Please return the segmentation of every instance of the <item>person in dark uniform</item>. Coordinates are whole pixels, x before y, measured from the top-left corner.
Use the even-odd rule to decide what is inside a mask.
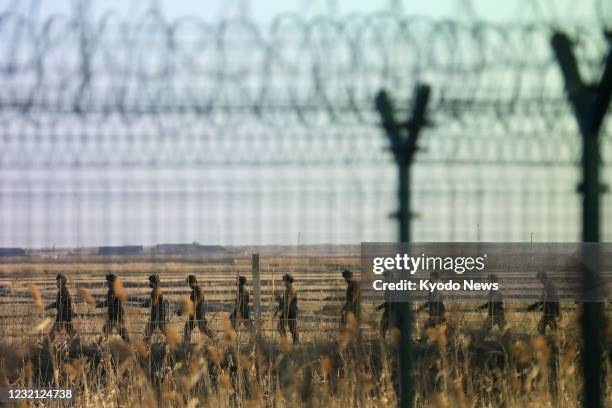
[[[380,322],[380,334],[383,339],[386,338],[387,333],[391,328],[391,324],[394,314],[394,307],[392,302],[386,301],[385,302],[376,307],[376,311],[384,310]]]
[[[238,281],[238,290],[236,296],[234,309],[230,316],[233,328],[235,329],[240,322],[244,323],[246,327],[250,327],[251,325],[249,309],[249,305],[250,301],[249,293],[246,287],[247,278],[243,276],[239,276]]]
[[[417,312],[427,309],[429,316],[428,320],[424,323],[424,328],[436,327],[446,321],[445,316],[445,308],[441,293],[436,290],[428,293],[428,301],[422,304],[417,310]],[[439,281],[439,273],[436,271],[432,271],[430,275],[430,279],[433,284]]]
[[[346,292],[345,303],[341,311],[341,327],[346,327],[347,323],[347,315],[351,312],[358,323],[360,321],[361,303],[361,289],[358,282],[353,279],[353,273],[348,270],[343,270],[342,276],[347,284]]]
[[[537,277],[544,286],[540,301],[534,303],[527,308],[528,311],[532,311],[541,308],[542,310],[542,317],[538,325],[538,331],[540,334],[544,334],[548,325],[555,332],[557,328],[557,319],[559,318],[560,314],[559,300],[556,288],[545,272],[538,272]]]
[[[189,316],[184,328],[184,336],[185,340],[189,340],[194,329],[197,326],[200,331],[211,339],[215,339],[215,335],[208,326],[205,316],[205,304],[203,291],[197,282],[197,278],[193,275],[188,275],[187,282],[191,290],[190,298],[193,308],[193,313]]]
[[[56,283],[58,291],[56,296],[56,300],[45,307],[46,310],[56,309],[56,317],[49,336],[53,339],[57,332],[63,331],[65,330],[68,335],[73,336],[75,333],[75,329],[72,320],[74,316],[73,312],[71,295],[67,287],[67,279],[64,274],[58,273],[56,277]]]
[[[111,334],[113,329],[116,329],[118,333],[125,342],[129,341],[128,331],[127,330],[124,319],[125,313],[122,301],[118,295],[118,289],[119,282],[117,276],[111,273],[106,275],[106,279],[108,287],[107,296],[105,300],[96,303],[96,308],[107,308],[108,312],[106,320],[103,327],[103,333],[107,335]]]
[[[380,322],[380,335],[384,340],[390,329],[399,327],[397,323],[398,318],[395,303],[391,301],[391,297],[389,291],[385,291],[385,302],[381,304],[376,307],[376,311],[384,310]],[[389,271],[385,271],[383,275],[385,281],[389,281],[392,277]]]
[[[500,330],[503,329],[506,324],[503,302],[503,296],[500,290],[490,290],[488,294],[488,301],[478,307],[478,310],[487,309],[487,318],[485,322],[485,328],[487,332],[491,330],[494,325],[497,325]],[[498,277],[494,274],[489,274],[489,283],[498,283]]]
[[[275,315],[280,312],[278,329],[282,336],[286,336],[286,327],[288,326],[292,336],[293,344],[299,344],[299,336],[297,327],[298,303],[297,291],[293,286],[294,278],[289,274],[285,274],[283,277],[283,281],[285,285],[284,295],[276,297],[278,305]]]
[[[149,275],[149,285],[151,288],[150,298],[141,303],[141,307],[150,307],[150,315],[145,332],[145,340],[148,340],[156,329],[158,329],[163,333],[164,333],[166,321],[166,310],[162,291],[160,287],[160,279],[157,274]]]

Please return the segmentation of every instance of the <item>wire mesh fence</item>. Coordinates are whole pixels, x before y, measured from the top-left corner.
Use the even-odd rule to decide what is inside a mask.
[[[374,106],[374,97],[382,87],[391,91],[403,116],[410,110],[412,86],[420,80],[433,86],[428,115],[432,125],[424,131],[413,172],[414,241],[579,241],[580,232],[579,159],[581,146],[577,126],[549,42],[553,27],[545,25],[496,25],[477,20],[469,24],[389,14],[305,19],[296,15],[281,15],[265,28],[245,19],[222,20],[215,24],[193,18],[169,20],[155,6],[143,15],[126,20],[111,12],[95,20],[83,11],[41,19],[13,4],[0,15],[0,36],[6,40],[0,50],[0,246],[32,249],[51,264],[64,256],[76,265],[84,264],[98,247],[187,243],[248,249],[250,245],[276,245],[299,249],[322,244],[335,245],[396,240],[394,164]],[[607,45],[601,24],[588,27],[568,27],[585,76],[595,78]],[[601,137],[604,176],[611,174],[612,132],[607,123]],[[608,190],[603,195],[603,241],[612,240],[612,202]],[[101,281],[104,271],[121,269],[111,256],[91,278]],[[5,273],[20,269],[20,262],[3,256],[1,265]],[[173,268],[145,249],[141,261]],[[229,303],[233,295],[227,292],[218,301]],[[129,271],[144,280],[144,269]],[[45,295],[50,297],[54,288],[46,286]],[[297,266],[281,265],[285,272]]]

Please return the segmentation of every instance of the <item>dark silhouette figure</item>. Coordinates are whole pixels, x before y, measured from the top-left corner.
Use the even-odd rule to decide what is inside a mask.
[[[424,328],[437,327],[446,321],[445,316],[445,308],[441,293],[436,290],[428,293],[428,301],[422,304],[417,310],[417,312],[427,309],[429,316],[428,320],[424,323]],[[430,280],[434,283],[439,282],[439,273],[433,270],[430,275]]]
[[[249,293],[246,287],[247,278],[241,275],[238,279],[238,289],[236,295],[235,304],[234,309],[230,316],[233,328],[235,329],[241,322],[245,324],[246,327],[251,327],[249,307],[250,300]]]
[[[96,308],[107,308],[107,318],[102,329],[105,336],[111,334],[114,328],[125,342],[129,341],[128,331],[127,330],[124,319],[125,313],[122,301],[117,293],[119,282],[117,276],[111,273],[106,275],[106,279],[108,287],[107,295],[105,300],[96,303]]]
[[[478,310],[487,309],[487,318],[485,322],[485,328],[487,332],[491,330],[495,324],[499,329],[503,329],[506,324],[503,302],[503,296],[500,290],[490,290],[488,294],[488,301],[478,307]],[[498,283],[498,276],[492,273],[489,277],[489,283]]]
[[[150,298],[142,302],[141,307],[150,307],[150,315],[145,332],[145,340],[149,339],[157,328],[164,334],[167,312],[167,302],[164,300],[162,291],[160,287],[160,279],[158,275],[154,274],[149,276],[149,285],[151,288]]]
[[[56,300],[45,307],[46,310],[56,309],[56,317],[49,336],[53,339],[57,332],[65,331],[68,335],[73,336],[76,332],[72,320],[74,316],[72,305],[72,299],[69,291],[67,287],[67,277],[59,272],[56,277],[56,283],[58,291],[56,296]]]
[[[384,339],[391,328],[397,327],[397,318],[395,310],[395,303],[388,301],[386,301],[375,308],[378,311],[383,310],[380,325],[380,336]]]
[[[185,340],[189,340],[192,332],[196,326],[197,326],[200,331],[211,339],[215,339],[215,334],[208,326],[205,316],[205,304],[203,291],[199,285],[195,276],[193,275],[188,275],[187,282],[191,290],[190,299],[193,306],[193,314],[190,314],[184,328],[184,336]]]
[[[345,301],[341,313],[341,327],[346,327],[347,323],[347,317],[350,312],[352,314],[358,323],[360,321],[361,307],[361,289],[359,283],[354,280],[352,271],[344,270],[342,276],[347,284]]]
[[[398,328],[398,316],[395,303],[391,301],[391,295],[387,292],[385,292],[385,302],[381,304],[376,307],[376,311],[383,310],[380,323],[380,334],[383,339],[385,339],[388,332],[393,328]],[[390,272],[386,270],[383,275],[386,281],[388,281],[392,278]]]
[[[278,329],[282,336],[286,336],[286,327],[288,326],[292,336],[293,344],[299,344],[299,337],[297,325],[298,307],[298,298],[296,289],[293,286],[294,278],[289,274],[285,274],[283,277],[283,281],[285,285],[285,290],[283,296],[276,296],[276,298],[278,305],[275,316],[280,312]]]
[[[542,317],[538,325],[538,331],[540,334],[544,334],[548,325],[555,332],[557,328],[557,319],[559,318],[560,314],[559,300],[556,288],[545,272],[538,272],[537,277],[543,285],[543,289],[540,301],[534,303],[527,308],[528,311],[532,311],[541,308],[542,310]]]

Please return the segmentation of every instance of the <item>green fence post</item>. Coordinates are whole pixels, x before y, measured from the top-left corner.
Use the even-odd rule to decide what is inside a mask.
[[[398,167],[398,195],[399,207],[397,215],[399,223],[399,242],[411,242],[411,211],[410,188],[411,184],[410,169],[417,151],[417,142],[420,131],[427,124],[426,111],[430,93],[430,87],[419,83],[414,94],[411,118],[406,123],[400,123],[395,120],[393,104],[385,91],[380,91],[376,99],[376,107],[382,119],[382,124],[389,139],[394,157]],[[401,338],[399,351],[400,373],[400,385],[399,406],[403,408],[412,407],[414,399],[412,341],[413,313],[410,303],[404,302],[398,304],[397,311],[399,316]]]
[[[600,195],[603,189],[600,180],[600,167],[601,161],[599,145],[599,132],[608,108],[612,91],[612,47],[608,54],[602,77],[599,83],[594,85],[586,84],[582,81],[577,63],[569,37],[562,33],[554,33],[551,43],[563,75],[567,93],[575,114],[582,137],[582,180],[579,189],[583,197],[582,208],[582,242],[598,242],[600,238]],[[591,302],[584,302],[582,320],[583,351],[582,355],[584,382],[583,398],[585,407],[602,407],[602,376],[602,348],[601,341],[604,321],[601,303]],[[585,288],[597,288],[595,273],[586,272],[583,283]],[[593,265],[599,265],[598,260],[594,260]],[[596,250],[591,256],[597,256]]]

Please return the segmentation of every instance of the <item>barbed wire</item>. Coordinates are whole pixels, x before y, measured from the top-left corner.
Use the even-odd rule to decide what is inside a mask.
[[[532,103],[539,116],[554,115],[547,102],[563,102],[562,85],[549,46],[551,26],[497,26],[481,22],[470,26],[457,22],[388,15],[356,16],[340,20],[322,17],[306,21],[295,15],[278,16],[266,32],[249,20],[223,20],[214,26],[190,17],[168,23],[156,8],[135,22],[125,22],[111,13],[90,25],[71,16],[56,16],[36,25],[24,16],[5,11],[0,20],[0,32],[9,41],[0,60],[5,92],[1,102],[4,109],[37,116],[40,112],[102,116],[117,114],[129,122],[130,117],[160,113],[204,116],[214,124],[227,125],[227,116],[283,126],[290,114],[297,123],[307,124],[346,121],[372,124],[372,97],[382,87],[392,87],[401,94],[409,95],[412,84],[422,80],[434,83],[437,97],[433,105],[438,110],[461,114],[497,104],[506,114],[520,111],[521,104]],[[581,30],[573,33],[585,69],[596,67],[606,48],[601,33]]]
[[[478,162],[575,163],[580,152],[575,121],[564,96],[563,84],[549,42],[553,24],[501,25],[475,20],[471,23],[430,19],[383,12],[377,14],[304,18],[294,14],[279,15],[265,28],[243,17],[210,23],[192,16],[169,21],[156,6],[129,21],[110,10],[94,22],[85,14],[55,15],[42,19],[13,5],[0,13],[0,36],[6,40],[0,49],[0,135],[5,153],[0,156],[1,166],[13,168],[95,166],[190,165],[320,163],[378,163],[390,160],[378,131],[379,120],[372,101],[381,88],[392,89],[401,110],[409,110],[412,87],[420,80],[432,84],[434,92],[429,110],[436,127],[427,136],[420,159],[425,162]],[[574,40],[583,73],[589,78],[596,78],[606,47],[604,19],[591,26],[565,28]],[[612,133],[608,127],[603,133],[606,141]],[[160,145],[171,147],[160,156]]]

